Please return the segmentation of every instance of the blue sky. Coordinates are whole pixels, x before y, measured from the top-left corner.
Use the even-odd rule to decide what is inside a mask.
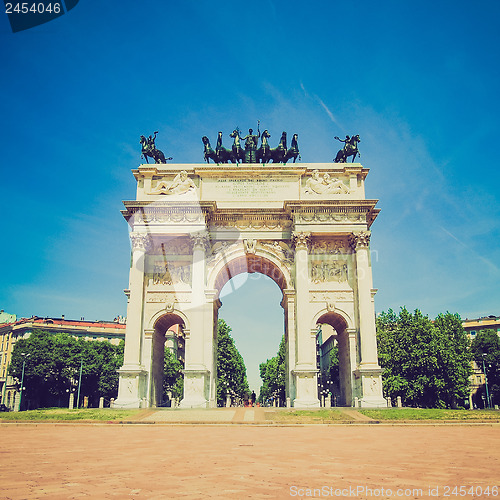
[[[276,143],[282,130],[298,134],[303,162],[331,161],[339,147],[332,136],[359,133],[362,165],[370,169],[366,185],[366,197],[379,199],[380,215],[372,227],[373,270],[377,312],[405,305],[433,316],[448,310],[469,318],[500,313],[500,233],[498,137],[499,91],[500,4],[494,0],[419,2],[264,1],[252,4],[221,1],[81,0],[73,10],[51,22],[13,35],[5,13],[0,18],[0,149],[2,224],[0,308],[20,316],[42,315],[106,320],[125,313],[130,251],[127,226],[120,213],[122,200],[134,198],[134,179],[130,171],[140,163],[139,135],[159,131],[157,146],[178,163],[203,161],[202,135],[208,135],[214,144],[218,130],[247,129],[260,121]],[[276,353],[283,328],[279,288],[263,278],[250,280],[224,298],[220,314],[229,323],[250,372],[257,373],[256,365]]]

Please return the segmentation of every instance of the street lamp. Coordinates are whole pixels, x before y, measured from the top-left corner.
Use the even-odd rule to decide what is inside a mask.
[[[483,372],[485,376],[485,381],[486,395],[486,399],[487,407],[489,408],[491,407],[488,388],[488,383],[486,371],[485,366],[485,359],[486,353],[482,353],[483,359],[482,358],[483,368]]]
[[[21,411],[22,396],[24,388],[24,377],[26,358],[28,358],[30,355],[31,354],[21,353],[21,356],[23,356],[23,362],[22,373],[21,384],[19,400],[19,411]]]

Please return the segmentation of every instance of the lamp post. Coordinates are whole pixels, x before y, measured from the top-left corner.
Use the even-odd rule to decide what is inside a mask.
[[[23,356],[23,361],[22,374],[20,391],[19,400],[19,411],[21,411],[22,395],[23,395],[24,385],[24,376],[25,368],[26,358],[30,356],[30,354],[22,353],[21,352],[21,356]]]
[[[487,373],[486,375],[485,363],[484,358],[485,360],[486,353],[482,353],[483,359],[482,358],[483,368],[483,372],[485,376],[485,380],[486,396],[486,403],[488,408],[490,408],[491,407],[489,395],[488,386]]]

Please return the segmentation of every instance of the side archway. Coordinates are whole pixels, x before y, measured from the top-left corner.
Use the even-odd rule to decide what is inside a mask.
[[[179,349],[184,350],[184,333],[186,330],[186,322],[181,314],[177,312],[167,313],[164,310],[163,313],[157,313],[150,322],[152,327],[149,331],[151,335],[151,363],[150,404],[153,406],[164,406],[167,402],[164,397],[163,387],[165,378],[164,369],[165,348],[167,347],[173,351],[179,360],[179,357],[183,360],[184,356],[179,356]]]
[[[352,401],[353,379],[353,369],[356,365],[355,331],[350,325],[350,318],[345,312],[337,309],[330,311],[325,309],[317,314],[314,319],[314,323],[317,327],[323,325],[322,332],[328,332],[328,338],[322,338],[322,345],[319,346],[321,358],[320,363],[320,375],[319,380],[320,388],[331,391],[333,398],[333,403],[339,406],[351,406]],[[330,370],[329,361],[333,349],[338,349],[338,375],[333,375],[336,370]],[[327,324],[329,328],[323,326]]]

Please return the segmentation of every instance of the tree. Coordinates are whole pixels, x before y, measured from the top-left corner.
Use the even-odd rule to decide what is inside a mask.
[[[227,325],[223,319],[219,319],[218,324],[217,347],[217,400],[219,404],[223,404],[226,399],[226,391],[232,392],[239,398],[246,399],[250,393],[246,372],[246,368],[242,357],[236,347],[233,339],[230,334],[231,328]]]
[[[35,331],[28,338],[18,340],[14,346],[8,373],[20,381],[22,376],[23,361],[25,361],[23,401],[23,406],[38,407],[59,406],[68,404],[68,392],[78,384],[80,366],[82,367],[81,396],[89,396],[90,404],[97,406],[100,396],[109,399],[117,396],[118,382],[118,375],[116,371],[123,363],[123,341],[118,347],[107,342],[78,340],[66,333],[53,334],[43,331]]]
[[[471,344],[471,349],[472,355],[481,370],[483,369],[483,360],[487,378],[490,399],[493,405],[500,404],[500,374],[499,370],[500,364],[500,338],[495,330],[488,329],[479,331],[476,335]]]
[[[412,315],[403,307],[398,317],[391,309],[377,318],[377,336],[379,355],[379,363],[384,370],[383,381],[385,395],[394,399],[399,395],[407,406],[435,407],[454,407],[468,397],[469,381],[471,370],[467,336],[463,330],[459,316],[448,313],[439,315],[434,323],[417,309]]]
[[[278,352],[276,356],[259,365],[261,380],[262,378],[263,383],[260,389],[259,397],[259,401],[264,404],[276,397],[280,398],[280,402],[284,402],[286,397],[285,388],[286,366],[286,344],[284,335],[283,334],[279,347]]]
[[[168,399],[175,398],[180,399],[183,395],[183,376],[182,372],[183,366],[181,362],[177,358],[174,352],[169,348],[165,346],[164,363],[163,399],[164,401]]]

